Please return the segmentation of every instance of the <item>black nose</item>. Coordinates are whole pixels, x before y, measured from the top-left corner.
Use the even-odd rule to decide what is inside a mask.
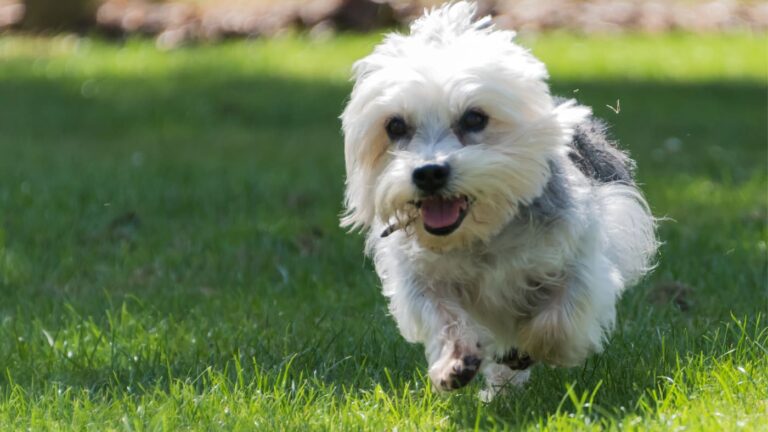
[[[412,174],[412,181],[421,191],[428,193],[433,193],[444,187],[447,184],[450,173],[450,167],[446,165],[429,164],[415,169]]]

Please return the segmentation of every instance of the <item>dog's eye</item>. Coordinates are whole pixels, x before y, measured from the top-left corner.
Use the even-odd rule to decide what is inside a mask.
[[[464,113],[459,121],[459,126],[463,132],[479,132],[483,130],[487,126],[488,120],[488,116],[480,110],[474,109],[470,109]]]
[[[394,141],[401,139],[407,135],[408,131],[407,125],[403,119],[398,116],[396,116],[389,119],[386,124],[385,128],[388,135],[390,139]]]

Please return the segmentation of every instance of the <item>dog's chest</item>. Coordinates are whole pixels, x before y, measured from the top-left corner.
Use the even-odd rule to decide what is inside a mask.
[[[423,260],[417,259],[410,262],[416,266],[415,270],[426,286],[440,297],[456,301],[478,322],[509,343],[514,343],[515,327],[548,300],[549,295],[541,290],[546,288],[533,288],[547,275],[558,273],[562,269],[537,259],[536,247],[529,247],[527,253],[515,253],[507,248],[502,254],[493,252],[444,254],[437,258]]]
[[[496,303],[501,292],[511,294],[518,289],[517,285],[520,281],[525,279],[525,270],[516,267],[513,260],[487,253],[457,253],[442,255],[438,258],[414,261],[415,271],[426,284],[433,289],[440,291],[445,290],[458,295],[464,302],[481,303],[491,302]]]
[[[487,267],[487,263],[479,256],[467,253],[449,253],[445,254],[431,254],[414,257],[410,262],[414,271],[422,281],[433,287],[445,286],[450,287],[464,287],[465,291],[475,290],[479,285],[479,281]]]

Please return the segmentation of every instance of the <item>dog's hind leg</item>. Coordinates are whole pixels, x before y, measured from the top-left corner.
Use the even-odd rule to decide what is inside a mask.
[[[580,365],[591,354],[600,352],[607,333],[613,326],[615,319],[615,307],[622,284],[621,275],[612,263],[602,254],[595,253],[590,256],[582,257],[578,264],[574,266],[561,291],[527,319],[521,322],[516,330],[519,348],[536,360],[554,366],[572,367]]]

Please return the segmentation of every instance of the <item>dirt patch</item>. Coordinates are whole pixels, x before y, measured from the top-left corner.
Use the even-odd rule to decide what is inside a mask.
[[[683,312],[689,311],[693,305],[691,299],[693,292],[693,287],[682,282],[678,281],[661,282],[653,286],[649,294],[650,300],[653,304],[660,305],[674,304]]]

